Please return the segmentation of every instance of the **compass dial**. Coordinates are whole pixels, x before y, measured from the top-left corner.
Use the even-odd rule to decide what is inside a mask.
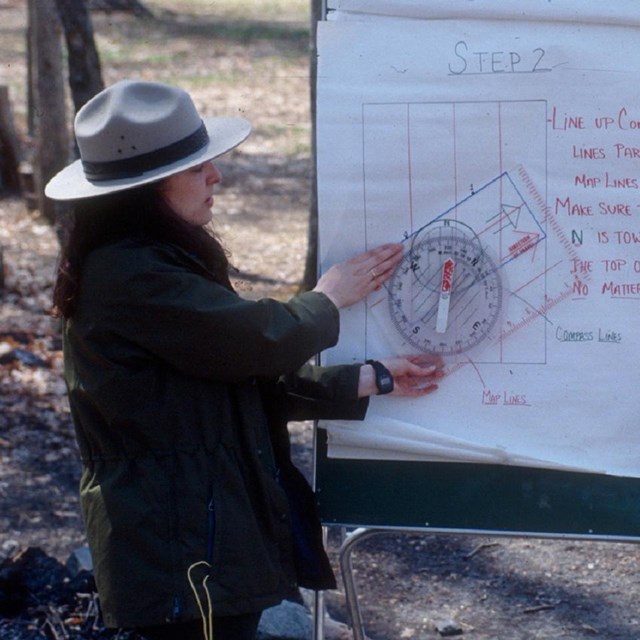
[[[496,264],[483,247],[476,235],[462,230],[445,220],[440,226],[427,228],[410,241],[405,255],[387,284],[390,315],[397,330],[411,346],[422,352],[450,355],[466,352],[493,335],[502,305],[502,286]]]

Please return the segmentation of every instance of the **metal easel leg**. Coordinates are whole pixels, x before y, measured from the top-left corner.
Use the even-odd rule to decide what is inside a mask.
[[[312,636],[313,640],[324,640],[324,619],[325,615],[324,596],[323,591],[314,591],[313,608],[313,631]],[[327,540],[327,527],[322,528],[323,543],[326,548]]]
[[[324,640],[324,625],[325,615],[324,592],[320,591],[315,591],[313,601],[313,627],[312,640]],[[322,527],[322,531],[323,543],[326,549],[328,536],[328,531],[327,527]]]
[[[364,540],[375,535],[381,534],[386,532],[382,530],[359,528],[349,534],[340,548],[339,555],[339,560],[342,577],[345,589],[346,604],[349,616],[352,624],[354,640],[366,640],[364,625],[360,612],[355,582],[352,567],[351,555],[355,546]]]
[[[324,598],[324,592],[320,591],[316,591],[314,594],[313,613],[313,640],[324,640],[324,619],[325,615]]]

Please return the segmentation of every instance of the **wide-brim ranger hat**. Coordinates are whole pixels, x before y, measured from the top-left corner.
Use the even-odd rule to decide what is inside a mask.
[[[81,158],[66,167],[51,179],[45,187],[45,195],[56,200],[72,200],[103,195],[158,181],[176,173],[220,156],[234,148],[247,138],[251,131],[251,124],[242,117],[215,117],[201,118],[189,94],[181,88],[157,82],[123,80],[98,93],[78,111],[73,125]]]

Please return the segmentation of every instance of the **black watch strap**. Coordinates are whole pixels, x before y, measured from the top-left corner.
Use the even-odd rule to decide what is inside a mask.
[[[381,395],[387,394],[392,392],[394,388],[394,382],[393,377],[389,370],[380,362],[375,360],[367,360],[366,363],[371,365],[374,368],[376,384],[378,390],[378,394]]]

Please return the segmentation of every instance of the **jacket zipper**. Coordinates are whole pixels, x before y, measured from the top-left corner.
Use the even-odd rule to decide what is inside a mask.
[[[215,538],[216,522],[216,515],[214,498],[211,497],[208,504],[208,533],[207,556],[207,561],[211,567],[213,563],[213,551]]]
[[[172,565],[176,567],[176,555],[175,551],[177,530],[178,529],[177,520],[177,492],[176,483],[175,462],[170,471],[170,475],[169,480],[170,484],[169,503],[171,516],[169,545],[169,549]],[[176,584],[174,587],[174,595],[171,614],[171,621],[175,622],[180,620],[182,611],[181,600],[177,586]]]
[[[179,620],[181,615],[181,606],[180,599],[178,595],[174,595],[174,600],[172,614],[172,620],[175,621]]]

